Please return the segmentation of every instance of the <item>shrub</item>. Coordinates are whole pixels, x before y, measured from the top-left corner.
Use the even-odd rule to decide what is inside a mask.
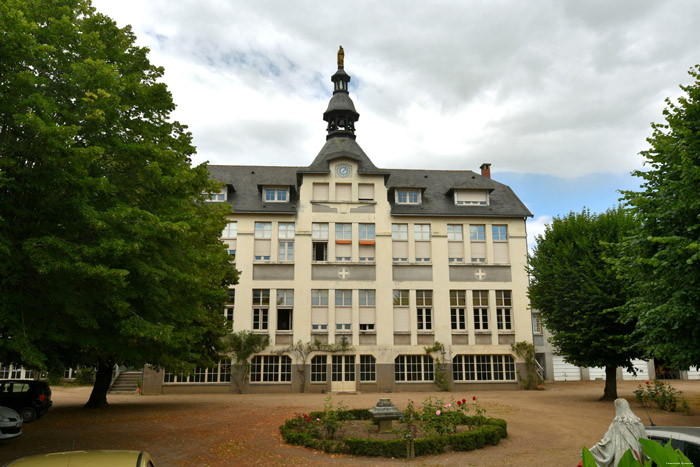
[[[90,385],[94,384],[95,378],[95,372],[94,368],[90,367],[86,367],[78,369],[77,374],[74,382],[78,385]]]
[[[681,402],[684,408],[687,407],[687,402],[679,395],[683,393],[677,390],[668,384],[655,379],[651,385],[648,380],[643,387],[641,385],[634,391],[635,397],[635,401],[646,407],[651,407],[654,402],[659,409],[671,412],[675,411],[679,402]]]

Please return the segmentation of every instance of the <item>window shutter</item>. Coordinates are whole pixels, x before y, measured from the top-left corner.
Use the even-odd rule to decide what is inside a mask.
[[[329,183],[313,183],[313,187],[312,200],[319,201],[329,201]]]
[[[254,243],[254,256],[270,256],[271,246],[271,240],[262,240],[256,239]]]
[[[324,307],[312,307],[311,312],[311,319],[312,325],[328,325],[328,309]]]
[[[419,241],[415,243],[415,252],[416,258],[431,258],[431,242],[427,241]]]
[[[350,244],[336,244],[335,247],[335,252],[336,257],[351,257],[352,255],[352,245]]]
[[[475,242],[471,243],[471,258],[486,258],[486,243],[484,242]]]
[[[336,189],[336,201],[351,201],[351,195],[352,191],[351,188],[351,184],[346,184],[342,183],[335,185]]]
[[[394,308],[394,330],[397,332],[410,332],[410,327],[409,308]]]
[[[448,243],[448,258],[463,258],[463,246],[462,242],[453,241]]]
[[[361,307],[359,311],[359,320],[360,324],[375,324],[375,308],[371,307]]]
[[[505,264],[509,263],[509,250],[507,242],[496,242],[493,244],[494,248],[494,263]]]
[[[393,241],[392,244],[392,258],[408,258],[408,243],[404,241]]]
[[[336,324],[350,324],[351,322],[352,309],[347,307],[342,307],[340,308],[336,308],[335,312],[336,320]]]
[[[358,184],[358,196],[360,200],[374,200],[374,184]]]
[[[375,245],[360,245],[359,248],[359,256],[362,257],[375,257]]]
[[[487,192],[479,190],[463,190],[461,191],[455,191],[455,199],[457,203],[474,204],[486,204],[487,200]]]

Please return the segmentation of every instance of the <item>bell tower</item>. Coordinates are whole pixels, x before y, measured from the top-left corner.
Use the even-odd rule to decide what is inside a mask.
[[[355,123],[359,118],[359,113],[356,112],[353,102],[349,96],[348,85],[351,78],[344,70],[344,51],[342,46],[340,46],[337,57],[338,71],[330,78],[334,84],[334,88],[333,95],[326,110],[323,115],[323,119],[328,123],[327,128],[327,140],[333,138],[348,138],[355,139]]]

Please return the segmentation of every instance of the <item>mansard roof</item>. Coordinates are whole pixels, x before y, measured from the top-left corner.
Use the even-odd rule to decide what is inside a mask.
[[[385,174],[385,183],[391,208],[391,215],[397,216],[478,217],[532,217],[532,214],[508,186],[471,171],[430,170],[378,169],[367,159],[372,168],[357,173]],[[282,213],[295,214],[297,210],[299,188],[304,173],[329,173],[328,169],[320,171],[308,170],[314,166],[315,161],[308,167],[252,166],[234,166],[212,165],[208,166],[212,178],[226,184],[228,188],[227,200],[233,207],[235,213]],[[489,191],[489,204],[485,206],[473,205],[455,205],[453,191],[470,189]],[[422,190],[421,203],[417,205],[395,204],[394,191],[398,188],[414,188]],[[290,200],[286,203],[263,201],[262,190],[266,186],[284,186],[290,188]],[[337,139],[334,141],[353,141],[349,139]],[[337,157],[349,157],[345,155]]]

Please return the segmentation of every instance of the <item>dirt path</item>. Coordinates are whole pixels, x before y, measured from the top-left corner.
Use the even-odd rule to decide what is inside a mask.
[[[227,395],[110,396],[108,409],[86,410],[80,408],[88,398],[90,387],[54,387],[53,392],[54,407],[46,416],[25,427],[22,437],[0,442],[0,465],[19,456],[49,452],[88,449],[137,449],[149,451],[160,466],[297,465],[395,465],[408,463],[403,459],[357,458],[340,455],[329,455],[299,447],[286,445],[280,436],[278,426],[297,413],[321,410],[326,396],[306,394],[262,395]],[[401,409],[410,399],[418,403],[432,394],[445,400],[476,396],[489,415],[507,419],[509,438],[496,446],[472,452],[418,458],[410,464],[424,466],[576,466],[582,446],[595,444],[607,429],[614,415],[613,403],[597,402],[603,387],[601,382],[549,383],[545,391],[478,391],[467,393],[406,393],[333,395],[333,401],[352,408],[370,408],[381,397],[389,397]],[[648,412],[657,425],[700,425],[700,381],[673,381],[672,385],[683,392],[693,409],[691,416],[652,409]],[[633,392],[639,382],[619,382],[618,394],[631,401],[632,410],[647,424],[648,420],[645,410],[633,401]]]

